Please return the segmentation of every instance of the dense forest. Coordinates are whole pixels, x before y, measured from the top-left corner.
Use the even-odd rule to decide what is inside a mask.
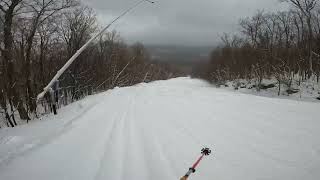
[[[297,83],[298,87],[302,82],[311,81],[315,83],[319,83],[320,75],[320,8],[318,0],[289,0],[285,1],[279,1],[279,3],[288,3],[291,9],[273,13],[262,11],[258,11],[254,16],[241,19],[239,24],[241,31],[233,35],[225,33],[222,37],[222,45],[213,50],[211,54],[210,63],[198,68],[194,74],[219,85],[224,84],[228,81],[234,81],[243,79],[249,82],[253,82],[254,86],[258,91],[262,88],[268,88],[268,85],[262,83],[264,79],[275,79],[279,88],[280,95],[280,88],[284,86],[289,93],[294,93],[293,85]]]
[[[81,4],[79,0],[0,0],[0,40],[1,44],[0,69],[0,127],[6,126],[13,127],[19,124],[18,119],[26,122],[40,116],[43,113],[54,111],[56,106],[66,105],[88,95],[121,86],[130,86],[138,83],[170,78],[179,74],[176,68],[164,63],[152,62],[150,56],[143,44],[139,43],[132,45],[127,45],[115,31],[104,34],[90,46],[62,76],[53,88],[54,99],[48,93],[42,101],[37,102],[37,96],[57,72],[75,52],[93,36],[101,27],[98,22],[94,10]]]

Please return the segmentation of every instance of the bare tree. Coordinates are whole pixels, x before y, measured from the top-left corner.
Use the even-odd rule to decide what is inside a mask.
[[[93,11],[93,10],[88,7],[84,6],[80,6],[70,11],[63,13],[62,19],[60,27],[60,32],[63,39],[67,45],[68,55],[70,57],[88,40],[93,32],[95,32],[96,28],[96,16]]]
[[[4,15],[2,20],[3,24],[3,47],[1,47],[2,56],[4,61],[5,71],[4,73],[5,77],[5,82],[7,82],[6,86],[6,90],[8,93],[8,99],[13,102],[14,106],[18,109],[20,116],[21,119],[28,120],[30,119],[26,110],[23,105],[23,101],[21,99],[19,94],[18,93],[16,85],[15,72],[15,68],[13,60],[13,38],[12,31],[13,19],[15,15],[16,11],[16,9],[19,9],[21,5],[22,0],[1,0],[0,3],[0,9],[1,11]]]
[[[308,51],[309,69],[309,76],[311,76],[313,72],[313,61],[312,57],[313,45],[313,36],[312,17],[313,11],[315,8],[317,4],[318,0],[286,0],[284,1],[288,1],[292,4],[299,10],[306,20],[307,25],[308,39],[307,47]]]
[[[34,42],[34,40],[37,30],[43,23],[56,14],[60,11],[69,8],[74,5],[74,1],[68,0],[29,0],[23,2],[24,8],[28,13],[29,11],[31,16],[30,21],[30,25],[27,29],[27,33],[25,53],[25,70],[26,86],[28,102],[29,108],[31,112],[35,112],[36,108],[35,95],[34,89],[32,84],[31,73],[31,53]]]
[[[258,11],[257,14],[250,19],[251,18],[248,18],[240,20],[240,25],[242,28],[243,29],[242,32],[247,35],[250,39],[251,42],[254,47],[257,47],[259,43],[258,40],[259,33],[260,33],[263,22],[263,13],[262,11]]]

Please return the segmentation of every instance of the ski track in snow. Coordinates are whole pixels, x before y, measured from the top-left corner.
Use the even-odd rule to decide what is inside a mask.
[[[213,154],[202,161],[199,168],[189,179],[250,180],[287,180],[315,180],[320,179],[320,142],[318,138],[320,134],[320,127],[319,114],[320,104],[309,102],[302,102],[280,99],[274,99],[237,93],[215,88],[203,81],[186,78],[178,78],[166,81],[160,81],[148,84],[140,84],[133,87],[116,89],[87,98],[62,109],[58,116],[50,116],[41,121],[13,129],[0,130],[0,179],[9,180],[27,179],[38,180],[106,180],[124,180],[131,179],[148,180],[179,179],[188,169],[197,158],[202,147],[207,146],[213,149]]]

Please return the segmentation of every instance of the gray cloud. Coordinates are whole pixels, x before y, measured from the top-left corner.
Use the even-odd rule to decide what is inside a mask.
[[[219,37],[223,32],[236,32],[238,29],[238,22],[240,18],[250,16],[255,13],[258,9],[263,9],[266,11],[275,11],[284,8],[286,4],[282,4],[277,0],[156,0],[156,4],[152,4],[146,3],[142,5],[133,12],[115,24],[112,28],[117,30],[121,35],[123,39],[131,43],[138,41],[148,44],[184,45],[214,45],[221,40]],[[99,20],[102,24],[106,24],[126,9],[138,1],[136,0],[81,0],[86,4],[96,10]]]

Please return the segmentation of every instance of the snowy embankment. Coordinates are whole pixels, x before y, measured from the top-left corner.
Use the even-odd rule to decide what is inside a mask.
[[[289,89],[283,82],[280,87],[280,92],[279,89],[279,85],[276,79],[263,79],[262,86],[263,86],[259,92],[257,91],[255,82],[242,79],[232,81],[228,81],[219,87],[228,90],[237,91],[242,93],[255,95],[259,96],[286,99],[290,99],[299,101],[320,102],[320,82],[318,82],[314,79],[311,78],[310,80],[303,81],[300,83],[296,80],[293,81]],[[288,93],[288,90],[292,91]]]
[[[238,93],[215,88],[203,81],[186,78],[178,78],[167,81],[160,81],[149,84],[141,84],[134,87],[117,89],[87,98],[62,109],[56,117],[51,116],[37,122],[11,129],[0,130],[0,179],[9,180],[27,179],[38,180],[125,180],[129,179],[150,180],[179,179],[192,164],[203,146],[207,146],[213,149],[213,154],[205,159],[191,179],[206,180],[210,179],[229,180],[254,180],[258,179],[271,180],[315,180],[320,178],[320,143],[319,139],[320,133],[319,103],[267,98]]]

